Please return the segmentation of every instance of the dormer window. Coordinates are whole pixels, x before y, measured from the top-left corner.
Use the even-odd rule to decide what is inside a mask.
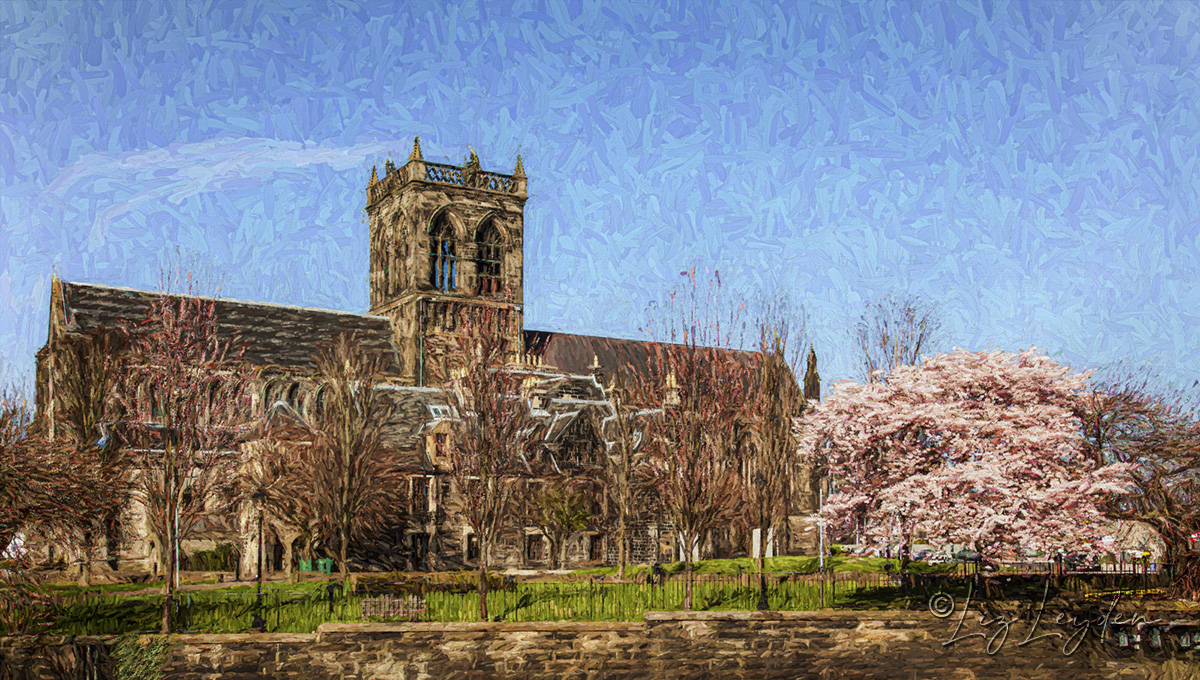
[[[452,416],[452,411],[450,406],[442,404],[431,404],[427,406],[434,420],[439,420],[448,419]]]
[[[430,285],[440,291],[449,292],[457,290],[457,257],[452,228],[445,216],[441,215],[435,220],[430,229]]]
[[[432,431],[426,434],[425,439],[425,453],[429,460],[433,465],[438,466],[444,463],[448,460],[449,450],[449,434],[446,432],[447,428],[444,424],[437,427]]]

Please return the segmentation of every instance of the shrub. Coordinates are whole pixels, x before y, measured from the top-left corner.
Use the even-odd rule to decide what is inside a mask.
[[[231,544],[218,544],[215,549],[208,551],[199,551],[192,554],[189,559],[189,565],[192,570],[199,571],[235,571],[237,559],[237,548]]]
[[[165,637],[128,635],[122,636],[113,649],[112,655],[116,663],[114,677],[118,680],[159,680],[162,676],[162,669],[170,650],[170,644]]]

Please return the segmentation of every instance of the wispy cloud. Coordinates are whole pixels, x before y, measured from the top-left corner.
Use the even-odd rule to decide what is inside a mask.
[[[112,194],[115,201],[101,210],[91,225],[87,246],[92,249],[102,243],[110,225],[124,215],[144,204],[163,201],[176,205],[196,194],[242,189],[269,181],[273,174],[324,163],[337,172],[361,166],[368,158],[377,157],[403,144],[395,141],[370,142],[349,147],[337,147],[260,138],[221,138],[197,143],[178,143],[154,150],[117,154],[88,154],[66,168],[37,197],[44,207],[66,207],[79,197]]]

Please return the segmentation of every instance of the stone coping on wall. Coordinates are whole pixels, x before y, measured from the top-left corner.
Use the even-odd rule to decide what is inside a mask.
[[[517,632],[577,632],[600,631],[632,631],[644,629],[645,624],[641,622],[562,622],[546,621],[544,622],[426,622],[404,623],[324,623],[319,625],[316,634],[319,638],[324,636],[413,632],[467,632],[490,631]]]
[[[767,621],[852,621],[875,620],[900,621],[922,619],[930,616],[925,611],[887,611],[831,610],[805,611],[653,611],[643,613],[644,622],[701,621],[736,621],[740,622]]]

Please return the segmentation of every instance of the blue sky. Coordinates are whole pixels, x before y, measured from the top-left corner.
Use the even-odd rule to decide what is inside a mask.
[[[1080,368],[1131,357],[1188,380],[1200,377],[1200,183],[1195,166],[1200,155],[1200,7],[1192,1],[1124,2],[966,0],[766,3],[482,2],[30,2],[0,2],[0,372],[30,383],[35,350],[45,342],[50,277],[150,289],[180,259],[219,282],[226,297],[357,311],[367,308],[367,231],[362,212],[369,169],[391,155],[401,163],[418,134],[429,160],[461,162],[471,144],[487,169],[509,173],[521,152],[529,178],[525,247],[526,327],[638,338],[647,304],[680,283],[680,270],[718,268],[726,282],[749,297],[783,291],[805,306],[826,381],[850,377],[849,329],[866,299],[881,293],[917,293],[936,301],[945,313],[950,347],[1019,349],[1035,345]]]

